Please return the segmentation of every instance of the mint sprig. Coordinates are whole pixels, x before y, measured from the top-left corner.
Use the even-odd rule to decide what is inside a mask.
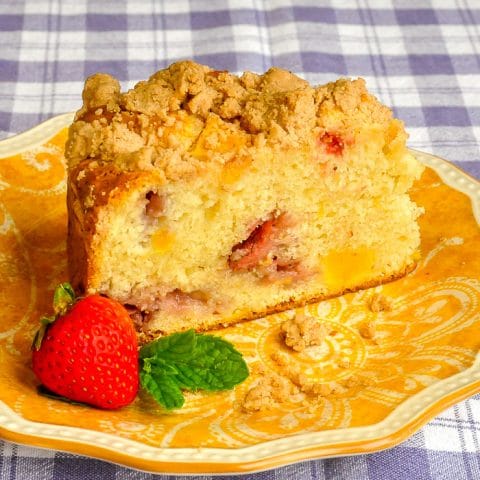
[[[184,403],[183,390],[198,391],[196,390],[216,391],[229,390],[246,379],[249,375],[248,368],[242,356],[231,343],[217,336],[202,334],[197,334],[193,329],[185,332],[175,333],[152,342],[142,347],[139,352],[140,366],[140,379],[142,387],[150,393],[165,409],[170,410],[182,407]]]

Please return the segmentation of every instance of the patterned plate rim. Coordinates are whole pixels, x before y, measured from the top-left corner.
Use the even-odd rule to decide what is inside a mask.
[[[390,415],[375,425],[300,434],[264,442],[251,446],[231,449],[211,448],[159,448],[106,433],[79,428],[29,421],[20,416],[0,400],[0,437],[17,443],[69,452],[109,461],[133,468],[156,473],[199,474],[237,474],[264,470],[306,460],[369,453],[392,447],[405,440],[443,410],[480,391],[480,354],[478,352],[474,363],[467,369],[429,386],[400,404]],[[465,194],[470,198],[475,219],[480,225],[480,182],[446,160],[427,153],[411,150],[417,158],[436,172],[446,184]],[[49,139],[72,121],[73,113],[67,113],[52,118],[23,133],[0,141],[0,159],[35,147]]]

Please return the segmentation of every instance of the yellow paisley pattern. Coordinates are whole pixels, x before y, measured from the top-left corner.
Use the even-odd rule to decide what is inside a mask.
[[[233,391],[216,394],[187,394],[186,407],[168,415],[142,394],[131,406],[120,411],[108,412],[64,403],[36,395],[36,381],[30,368],[30,346],[40,313],[49,312],[54,285],[67,278],[66,252],[65,165],[62,153],[67,134],[65,129],[36,149],[0,160],[0,309],[2,316],[0,327],[0,399],[23,418],[39,422],[79,427],[112,434],[158,447],[240,447],[299,433],[375,424],[391,413],[400,403],[429,385],[469,367],[480,349],[480,279],[480,229],[473,215],[469,197],[444,184],[433,170],[428,168],[412,192],[414,200],[426,210],[420,221],[422,234],[422,258],[414,272],[393,283],[305,307],[305,313],[327,324],[336,334],[329,335],[323,345],[297,354],[287,349],[279,339],[279,324],[294,313],[286,312],[235,326],[216,332],[234,343],[248,361],[253,375]],[[282,355],[316,381],[343,387],[321,398],[299,393],[269,411],[246,413],[241,407],[243,399],[261,371],[282,374],[282,368],[272,358],[273,353]],[[380,293],[392,300],[392,310],[374,313],[367,306],[373,294]],[[374,340],[363,339],[358,327],[369,320],[376,320],[377,332]]]

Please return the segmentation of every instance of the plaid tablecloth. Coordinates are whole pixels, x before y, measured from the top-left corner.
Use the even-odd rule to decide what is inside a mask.
[[[27,1],[0,0],[0,139],[20,132],[56,114],[74,110],[79,107],[83,78],[97,71],[105,71],[118,77],[126,88],[175,60],[191,58],[219,69],[264,71],[274,65],[292,70],[314,83],[322,83],[343,75],[364,77],[370,89],[407,124],[410,147],[433,153],[453,161],[476,177],[480,177],[480,0],[406,0],[275,0],[214,0],[128,1],[35,0]],[[245,477],[251,479],[456,479],[480,479],[480,395],[447,410],[402,445],[384,452],[363,456],[307,462]],[[53,451],[37,449],[0,442],[0,479],[144,479],[152,476],[107,463]]]

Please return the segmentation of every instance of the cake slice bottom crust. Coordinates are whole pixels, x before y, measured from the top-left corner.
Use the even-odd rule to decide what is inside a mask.
[[[397,280],[415,270],[417,262],[413,262],[405,267],[401,270],[384,277],[368,280],[361,284],[354,287],[345,288],[335,293],[321,294],[320,295],[306,298],[292,299],[266,308],[262,311],[257,312],[253,311],[247,312],[243,317],[225,318],[221,324],[216,323],[212,326],[207,322],[204,324],[199,324],[195,327],[197,331],[202,331],[214,328],[221,328],[241,322],[253,320],[284,311],[299,308],[309,304],[313,304],[322,301],[341,296],[348,293],[352,293],[361,290],[371,288]],[[175,322],[169,322],[167,329],[150,329],[147,324],[137,324],[139,344],[144,344],[150,342],[159,337],[177,331],[183,331],[192,327],[179,319],[178,324]]]

